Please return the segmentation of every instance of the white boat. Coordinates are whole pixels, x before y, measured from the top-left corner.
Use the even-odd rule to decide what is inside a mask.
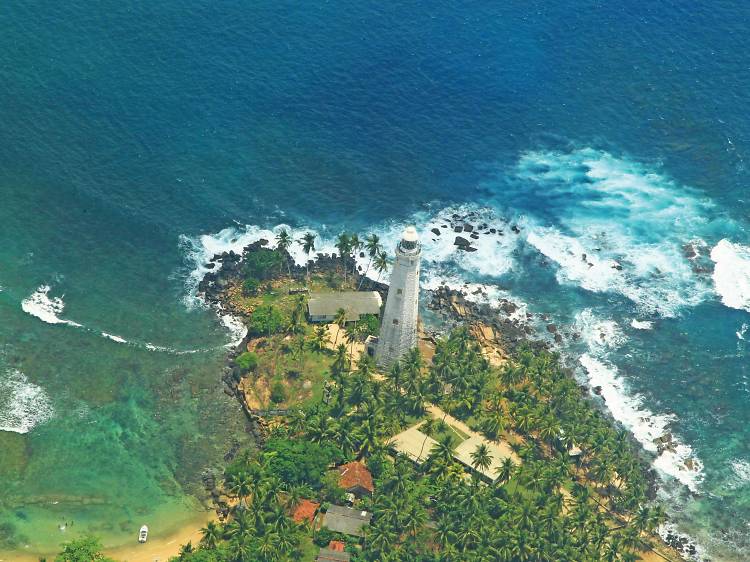
[[[148,527],[144,524],[140,529],[138,538],[138,542],[140,543],[144,543],[147,541],[148,535]]]

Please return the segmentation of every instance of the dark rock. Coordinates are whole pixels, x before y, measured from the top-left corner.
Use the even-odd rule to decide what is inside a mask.
[[[365,257],[365,253],[364,252],[360,252],[359,255],[360,258],[364,258]]]
[[[602,387],[597,385],[598,386],[593,387],[592,392],[593,390],[593,393],[599,396],[601,396],[602,392]]]
[[[623,266],[617,262],[614,262],[611,267],[616,270],[621,271],[623,270]]]
[[[459,233],[463,232],[463,226],[459,225],[457,225],[453,227],[454,232]]]
[[[440,236],[441,233],[439,229],[437,228],[432,228],[431,231],[432,232],[437,236]]]
[[[469,223],[465,223],[463,226],[464,231],[467,232],[471,232],[474,230],[474,226],[473,225]]]
[[[514,225],[511,228],[511,229],[514,233],[519,234],[520,232],[520,228],[518,226]]]
[[[554,341],[559,344],[563,342],[563,340],[562,336],[558,333],[557,332],[554,336]]]
[[[492,234],[494,234],[498,231],[494,228],[490,228],[489,231]]]
[[[473,239],[479,239],[479,234],[475,233],[471,233],[470,236]]]
[[[459,247],[460,249],[464,249],[471,246],[471,244],[470,240],[460,236],[456,236],[454,241],[454,245]]]
[[[207,269],[211,269],[215,268],[216,264],[217,263],[207,263],[209,264],[205,264],[205,266]]]
[[[555,324],[548,324],[546,327],[546,328],[548,332],[553,334],[557,332],[557,328]]]

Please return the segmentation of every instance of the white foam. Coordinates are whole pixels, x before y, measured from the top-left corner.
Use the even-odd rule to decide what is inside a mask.
[[[619,347],[628,340],[616,322],[612,320],[605,320],[597,317],[590,308],[586,308],[577,314],[575,318],[575,325],[576,329],[581,335],[583,340],[592,352],[602,352],[608,349],[613,349]]]
[[[226,344],[225,347],[232,348],[240,344],[248,333],[248,329],[242,319],[228,314],[220,315],[221,322],[225,326],[232,336],[233,340]]]
[[[632,319],[630,324],[634,329],[643,330],[649,330],[653,329],[653,321],[644,321],[636,319]]]
[[[0,431],[14,432],[23,434],[27,433],[40,424],[51,418],[54,411],[48,396],[41,387],[30,382],[22,372],[14,369],[6,372],[4,377],[0,377]]]
[[[129,342],[125,339],[119,336],[105,332],[101,332],[102,336],[118,343],[119,343],[125,344]]]
[[[656,531],[666,543],[668,535],[673,535],[685,540],[687,544],[692,544],[695,548],[695,554],[692,555],[685,551],[680,552],[681,557],[692,562],[704,562],[710,560],[704,547],[697,543],[693,537],[679,531],[676,524],[668,522],[659,526]]]
[[[618,293],[634,302],[642,312],[675,317],[681,308],[698,304],[711,293],[704,279],[693,270],[694,264],[684,256],[684,244],[708,231],[711,204],[694,192],[644,168],[639,164],[592,149],[582,149],[569,153],[547,152],[529,152],[522,156],[517,169],[518,193],[505,194],[511,201],[534,194],[533,208],[529,208],[527,242],[558,265],[557,279],[560,284],[574,284],[588,291]]]
[[[732,243],[723,238],[711,251],[711,259],[715,264],[714,271],[712,276],[715,288],[725,306],[750,312],[750,247]]]
[[[737,338],[741,340],[746,340],[745,336],[747,332],[750,327],[747,323],[743,323],[740,329],[736,333]]]
[[[50,297],[49,293],[52,288],[48,285],[41,285],[38,289],[27,298],[22,301],[21,306],[24,312],[36,317],[45,322],[51,324],[64,324],[76,327],[81,327],[81,325],[73,321],[60,318],[60,315],[64,312],[65,305],[61,297]]]
[[[619,376],[617,368],[608,362],[585,353],[579,359],[587,374],[590,387],[601,386],[601,393],[612,416],[626,427],[646,450],[658,455],[652,465],[659,471],[674,478],[696,493],[703,478],[702,463],[694,454],[690,446],[681,442],[673,436],[673,440],[676,444],[673,451],[665,450],[659,454],[654,440],[670,432],[670,426],[676,419],[673,415],[655,414],[644,407],[642,397],[636,394],[631,394]],[[693,464],[693,470],[688,469],[685,463],[689,458]]]
[[[741,459],[735,459],[731,461],[730,465],[739,485],[745,485],[750,482],[750,461]]]

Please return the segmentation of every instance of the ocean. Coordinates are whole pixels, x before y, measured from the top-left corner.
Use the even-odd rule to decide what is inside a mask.
[[[750,558],[750,368],[750,238],[748,234],[750,129],[748,117],[750,6],[724,1],[689,6],[672,0],[657,3],[547,2],[403,2],[393,5],[363,1],[219,3],[24,2],[9,0],[0,12],[0,449],[0,552],[47,552],[82,529],[97,533],[111,546],[132,540],[142,523],[161,533],[195,517],[202,470],[216,467],[233,443],[248,441],[237,405],[222,393],[219,381],[225,349],[241,336],[241,327],[210,312],[194,293],[212,253],[240,247],[285,225],[297,233],[314,230],[324,251],[340,231],[377,232],[391,246],[405,224],[416,224],[424,236],[424,288],[446,283],[485,291],[474,298],[512,300],[541,327],[554,322],[564,339],[558,346],[583,381],[601,394],[593,397],[651,453],[674,530],[689,535],[714,561]],[[472,212],[504,233],[477,239],[475,253],[456,251],[452,232],[432,235],[456,215]],[[670,432],[675,446],[660,454],[653,440]]]

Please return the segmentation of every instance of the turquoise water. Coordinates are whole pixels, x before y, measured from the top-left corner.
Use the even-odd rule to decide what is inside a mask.
[[[306,5],[276,2],[207,4],[33,3],[10,1],[0,15],[0,354],[0,469],[9,485],[0,489],[0,521],[13,524],[17,546],[42,549],[89,525],[113,544],[130,539],[142,520],[167,521],[191,516],[199,471],[215,462],[242,431],[242,421],[218,384],[223,350],[237,336],[192,297],[204,262],[216,250],[240,246],[280,224],[319,231],[323,248],[340,229],[376,230],[391,244],[403,223],[416,222],[424,232],[447,223],[451,214],[474,211],[505,228],[505,237],[481,237],[473,254],[457,255],[450,236],[425,237],[425,285],[483,283],[491,299],[508,297],[562,326],[565,350],[583,379],[602,387],[607,407],[648,448],[666,430],[678,441],[676,452],[654,458],[675,523],[716,559],[741,560],[749,556],[750,476],[747,345],[750,303],[750,259],[747,230],[748,76],[747,6],[729,2],[686,7],[678,3],[612,6],[590,2],[402,3],[397,8],[356,1]],[[63,533],[56,527],[71,518],[76,524]]]

